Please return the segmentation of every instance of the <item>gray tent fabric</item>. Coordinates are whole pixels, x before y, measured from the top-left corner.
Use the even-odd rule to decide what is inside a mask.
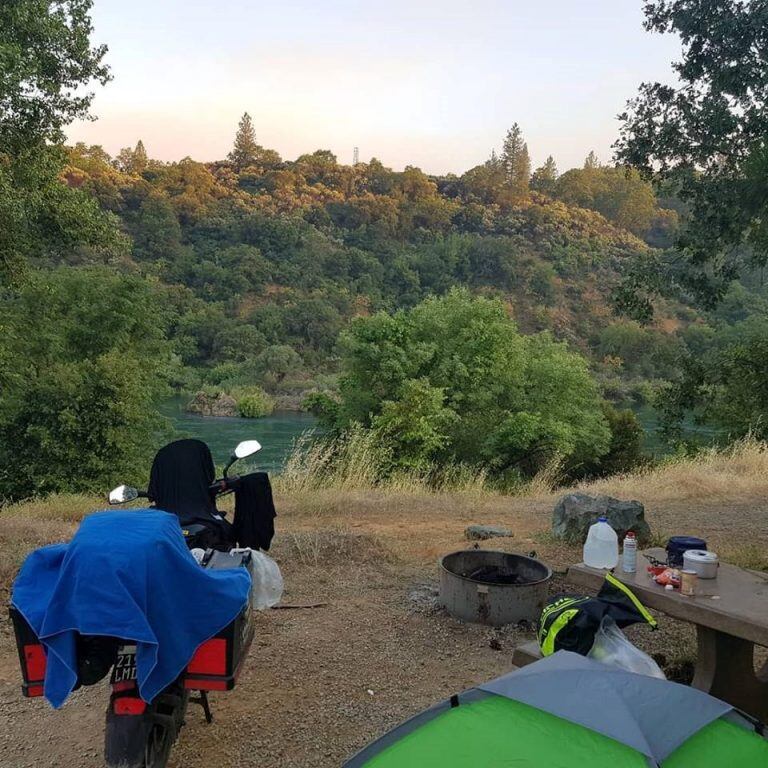
[[[621,742],[659,763],[689,738],[716,719],[733,710],[731,706],[696,689],[651,677],[627,672],[568,651],[559,651],[551,656],[477,687],[484,691],[509,698],[545,711]],[[585,702],[600,702],[599,706],[585,704]]]

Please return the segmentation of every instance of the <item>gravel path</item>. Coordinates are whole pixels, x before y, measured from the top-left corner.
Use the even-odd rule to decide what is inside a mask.
[[[257,634],[239,684],[233,692],[211,695],[215,723],[206,726],[200,709],[191,707],[187,724],[172,754],[171,767],[208,768],[212,765],[276,767],[281,766],[336,766],[375,736],[434,701],[508,670],[515,634],[457,623],[434,608],[430,585],[425,588],[423,574],[389,565],[381,571],[364,567],[323,569],[315,566],[296,573],[285,570],[291,585],[286,602],[329,601],[317,609],[275,610],[257,616]],[[109,689],[103,684],[75,693],[61,711],[55,713],[41,700],[23,700],[19,694],[16,663],[5,641],[0,666],[0,767],[17,768],[48,766],[101,767],[103,716]]]

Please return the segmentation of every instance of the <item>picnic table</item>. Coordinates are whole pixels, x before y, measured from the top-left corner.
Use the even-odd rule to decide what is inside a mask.
[[[659,548],[638,553],[637,571],[633,574],[624,573],[618,566],[613,575],[629,587],[646,606],[696,626],[698,648],[693,685],[739,708],[764,722],[768,721],[768,661],[756,672],[754,658],[754,645],[768,647],[768,574],[745,570],[722,562],[715,580],[698,579],[696,595],[692,597],[681,596],[678,591],[668,591],[650,579],[647,572],[647,555],[662,561],[666,560],[666,551]],[[567,578],[569,583],[591,589],[599,589],[604,579],[605,571],[579,564],[569,568]]]

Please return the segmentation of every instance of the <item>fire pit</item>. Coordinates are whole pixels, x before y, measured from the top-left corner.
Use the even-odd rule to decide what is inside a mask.
[[[499,551],[474,549],[455,552],[444,556],[440,562],[440,601],[452,616],[465,621],[498,626],[525,620],[533,622],[539,618],[548,593],[548,583],[552,576],[552,570],[543,563],[531,557]]]

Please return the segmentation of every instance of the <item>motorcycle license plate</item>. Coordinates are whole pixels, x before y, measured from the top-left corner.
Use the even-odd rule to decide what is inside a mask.
[[[129,646],[120,646],[118,649],[117,660],[113,668],[110,680],[111,684],[136,680],[136,645]]]

